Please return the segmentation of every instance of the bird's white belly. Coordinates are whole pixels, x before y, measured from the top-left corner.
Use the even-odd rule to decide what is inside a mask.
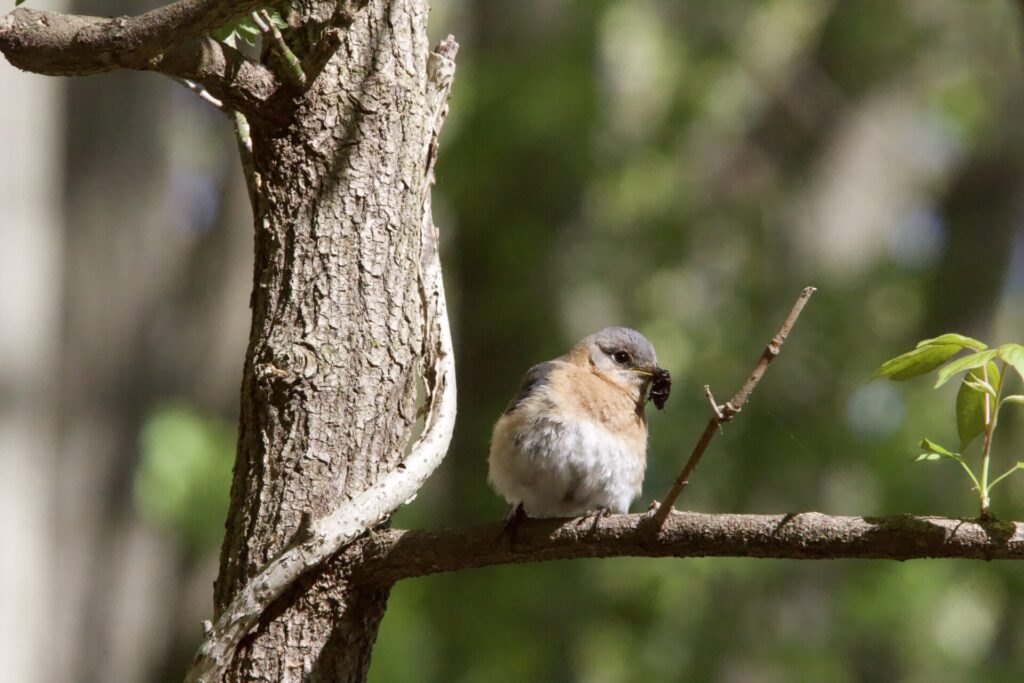
[[[646,440],[621,438],[598,422],[586,420],[560,421],[547,415],[534,415],[524,424],[505,424],[504,429],[515,429],[514,434],[496,435],[490,455],[490,477],[492,485],[513,505],[522,503],[527,514],[534,517],[573,516],[601,507],[617,513],[627,512],[631,502],[640,492],[644,475]]]

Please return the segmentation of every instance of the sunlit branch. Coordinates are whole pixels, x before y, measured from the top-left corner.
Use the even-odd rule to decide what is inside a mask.
[[[177,3],[134,17],[105,18],[67,14],[19,8],[0,18],[0,50],[15,67],[41,74],[64,76],[85,75],[120,69],[154,71],[201,85],[214,97],[232,109],[242,111],[251,117],[258,117],[262,106],[278,88],[278,81],[274,74],[264,66],[247,58],[238,51],[202,34],[257,4],[252,2],[228,3],[205,0],[182,0]]]
[[[813,512],[783,515],[711,514],[672,512],[658,533],[652,535],[646,514],[618,515],[584,522],[564,519],[525,520],[512,544],[499,523],[460,529],[382,531],[353,545],[337,561],[353,563],[349,571],[371,582],[390,583],[406,578],[493,565],[599,557],[741,557],[791,559],[879,559],[906,560],[922,558],[1002,559],[1024,560],[1024,523],[968,520],[906,515],[880,518],[831,516]]]

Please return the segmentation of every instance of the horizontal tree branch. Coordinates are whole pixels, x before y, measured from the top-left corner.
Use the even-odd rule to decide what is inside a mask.
[[[207,0],[182,0],[177,3],[134,17],[108,19],[19,8],[0,18],[0,50],[15,67],[40,74],[69,76],[95,74],[120,68],[154,71],[199,83],[229,107],[244,112],[252,118],[260,118],[260,106],[278,89],[278,80],[268,68],[247,58],[238,51],[201,34],[260,4],[255,2],[226,3]]]
[[[142,58],[159,54],[190,39],[204,34],[260,7],[269,4],[264,0],[180,0],[139,15],[105,18],[61,14],[20,7],[6,15],[0,25],[0,36],[11,26],[20,34],[27,31],[50,34],[51,38],[41,44],[40,49],[51,49],[56,45],[62,45],[66,54],[53,57],[64,62],[65,72],[57,75],[72,75],[107,70],[99,68],[108,54]],[[91,64],[95,70],[82,72],[78,70]]]
[[[492,565],[600,557],[745,557],[791,559],[884,559],[905,560],[923,558],[1005,559],[1024,560],[1024,523],[968,520],[907,515],[888,517],[842,517],[812,512],[782,515],[706,514],[690,512],[671,512],[659,531],[650,514],[619,515],[603,518],[527,520],[519,527],[513,544],[500,523],[460,529],[381,531],[351,546],[339,559],[353,564],[351,571],[363,580],[387,584],[406,578]]]
[[[262,65],[247,58],[239,51],[209,37],[197,37],[138,68],[160,72],[173,77],[187,79],[200,84],[224,102],[228,108],[242,113],[252,120],[261,121],[271,117],[262,106],[277,90],[280,84],[274,73]]]

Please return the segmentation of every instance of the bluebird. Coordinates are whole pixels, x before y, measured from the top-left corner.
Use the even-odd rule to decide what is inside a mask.
[[[489,483],[512,507],[510,518],[573,516],[590,513],[627,512],[633,500],[640,494],[646,465],[647,425],[644,409],[652,383],[660,390],[653,397],[659,409],[665,403],[670,379],[668,372],[658,367],[653,345],[636,330],[612,326],[582,339],[565,356],[533,366],[527,373],[520,388],[494,427],[489,455]]]

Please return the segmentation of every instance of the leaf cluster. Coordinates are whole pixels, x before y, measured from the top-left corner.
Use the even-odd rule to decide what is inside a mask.
[[[1024,394],[1002,396],[1008,368],[1012,368],[1024,380],[1024,345],[1013,343],[1004,344],[994,349],[975,339],[957,333],[949,333],[919,342],[915,348],[883,363],[872,377],[903,381],[938,370],[934,388],[941,387],[954,377],[963,373],[955,404],[956,421],[961,452],[954,452],[926,438],[919,443],[922,451],[915,462],[949,459],[957,462],[969,476],[980,496],[983,516],[987,516],[991,488],[1019,469],[1024,469],[1024,463],[1018,463],[990,482],[988,476],[990,450],[1000,408],[1006,404],[1024,404]],[[976,475],[960,453],[979,437],[983,437],[981,476]]]

